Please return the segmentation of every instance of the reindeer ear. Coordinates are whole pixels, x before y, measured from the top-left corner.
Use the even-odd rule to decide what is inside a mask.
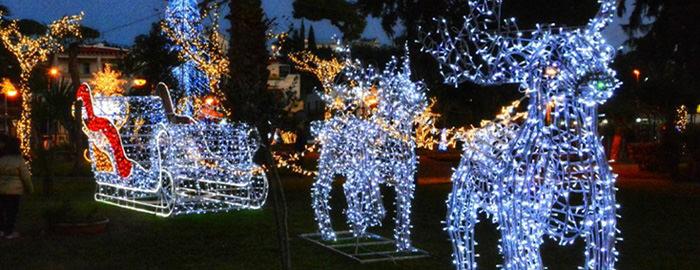
[[[588,25],[588,30],[595,32],[599,32],[609,24],[614,16],[616,10],[618,6],[617,0],[598,0],[599,5],[600,3],[600,8],[597,14],[590,21]],[[624,3],[627,1],[620,1],[619,5],[620,5],[624,8]]]

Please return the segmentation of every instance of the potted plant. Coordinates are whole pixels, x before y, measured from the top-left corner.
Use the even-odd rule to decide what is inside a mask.
[[[77,209],[68,201],[65,201],[56,207],[52,207],[45,211],[44,216],[50,232],[62,235],[94,235],[104,233],[109,222],[109,219],[99,214],[95,206],[87,211],[81,211]]]

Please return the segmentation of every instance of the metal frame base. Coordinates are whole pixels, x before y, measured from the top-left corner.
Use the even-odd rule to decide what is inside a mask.
[[[430,256],[428,252],[418,249],[414,251],[404,251],[402,252],[396,251],[395,241],[369,232],[365,236],[355,237],[352,232],[348,231],[336,231],[337,241],[327,241],[322,239],[320,233],[309,233],[298,235],[302,238],[316,244],[331,250],[344,256],[352,259],[362,264],[378,262],[425,258]]]

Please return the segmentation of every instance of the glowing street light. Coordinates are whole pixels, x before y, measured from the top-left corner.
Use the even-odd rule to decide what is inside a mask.
[[[51,67],[49,70],[48,74],[53,78],[58,78],[58,77],[60,74],[60,70],[56,67]]]
[[[143,87],[145,84],[146,86],[147,80],[143,79],[134,79],[133,81],[133,85],[137,87]]]
[[[639,82],[640,74],[641,76],[641,71],[638,69],[634,69],[632,72],[635,77],[636,81]]]
[[[9,79],[5,78],[0,85],[0,89],[2,89],[2,93],[8,97],[13,97],[17,96],[18,92],[17,88],[15,87]]]
[[[4,95],[4,112],[3,123],[6,136],[7,135],[9,135],[8,114],[8,103],[7,105],[8,98],[13,98],[17,96],[19,91],[17,89],[12,83],[9,79],[5,78],[0,85],[1,90]]]
[[[13,98],[17,96],[18,95],[18,91],[14,88],[10,90],[3,91],[6,96],[10,98]]]

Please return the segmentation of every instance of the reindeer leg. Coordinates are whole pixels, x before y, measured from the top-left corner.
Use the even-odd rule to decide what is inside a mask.
[[[333,178],[333,172],[326,160],[324,157],[320,158],[318,175],[312,187],[312,205],[314,210],[315,218],[318,223],[322,239],[327,240],[336,240],[336,235],[332,228],[329,213],[330,208],[329,201],[330,193],[332,186],[331,186]]]
[[[368,190],[364,190],[369,187],[361,185],[367,180],[356,173],[347,174],[347,178],[345,184],[343,185],[347,203],[347,207],[346,211],[347,221],[349,224],[354,235],[358,237],[365,235],[367,226],[365,220],[365,214],[363,211],[363,207],[367,204],[365,196],[369,195]]]
[[[412,201],[414,195],[415,187],[414,176],[412,175],[404,175],[400,178],[395,187],[396,191],[396,213],[394,235],[396,242],[397,251],[411,251],[415,250],[412,246],[410,236],[411,222],[410,218]]]
[[[374,181],[374,178],[370,178],[370,191],[369,198],[370,200],[367,204],[367,220],[368,226],[375,226],[380,224],[383,219],[385,215],[386,211],[384,207],[382,198],[381,193],[381,188],[378,181]]]
[[[595,183],[591,183],[591,199],[594,200],[591,204],[591,208],[585,221],[586,233],[585,269],[600,270],[614,269],[614,266],[617,259],[617,252],[615,248],[616,236],[616,208],[614,184],[612,180],[612,176],[609,172],[601,175],[607,175],[610,179],[601,179]]]
[[[458,270],[467,270],[476,269],[477,265],[475,259],[476,255],[475,248],[476,242],[474,236],[474,227],[478,221],[476,203],[479,199],[473,189],[471,180],[465,180],[466,169],[458,169],[453,178],[453,189],[448,199],[447,224],[447,230],[451,240],[453,248],[454,263]]]
[[[515,208],[505,212],[503,208],[499,212],[499,223],[502,235],[501,241],[501,245],[505,260],[505,264],[504,269],[521,269],[525,270],[536,269],[543,269],[543,266],[539,249],[542,242],[544,230],[543,225],[536,220],[523,215],[522,206],[519,202],[513,201],[510,203],[515,204]]]

